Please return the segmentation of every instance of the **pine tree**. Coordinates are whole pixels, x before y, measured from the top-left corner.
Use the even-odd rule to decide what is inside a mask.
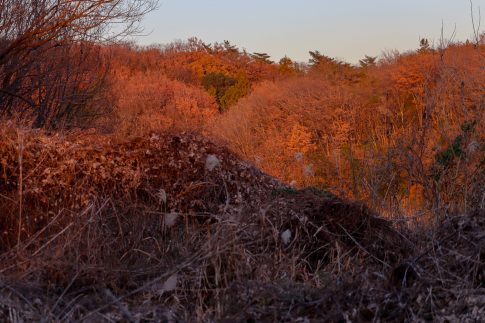
[[[311,57],[309,60],[309,64],[314,67],[325,64],[332,64],[336,63],[335,59],[329,57],[322,54],[317,50],[313,51],[309,51],[309,53]]]
[[[429,40],[425,38],[422,38],[420,41],[420,47],[418,51],[419,52],[426,52],[430,50],[431,49],[429,44]]]
[[[373,56],[371,56],[365,55],[365,56],[363,59],[359,60],[359,64],[364,68],[366,67],[375,66],[376,64],[377,57]]]
[[[295,63],[289,58],[286,56],[279,61],[279,71],[282,75],[283,74],[289,75],[296,74],[297,70],[295,67]]]
[[[256,52],[250,55],[254,60],[260,61],[269,64],[273,64],[274,62],[270,60],[270,55],[269,55],[266,53],[258,53]]]

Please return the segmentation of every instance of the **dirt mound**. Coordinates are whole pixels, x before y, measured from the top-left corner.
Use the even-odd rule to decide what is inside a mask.
[[[218,213],[230,204],[234,206],[249,201],[254,204],[266,198],[272,189],[281,185],[274,179],[263,174],[255,168],[238,160],[224,148],[218,147],[201,137],[193,134],[170,135],[166,134],[154,134],[148,138],[139,138],[129,141],[122,141],[87,133],[74,133],[64,136],[46,136],[37,132],[20,133],[11,127],[0,134],[0,190],[2,194],[0,201],[0,212],[4,215],[0,221],[3,246],[12,246],[15,241],[19,212],[28,215],[22,222],[22,237],[29,236],[46,225],[50,219],[60,212],[80,212],[94,202],[109,198],[116,202],[122,201],[124,205],[147,205],[152,211],[192,213],[198,215],[202,213]]]
[[[324,248],[339,243],[343,250],[355,248],[361,253],[388,267],[401,257],[409,253],[410,244],[395,230],[391,226],[389,222],[381,218],[374,212],[361,203],[352,203],[338,198],[327,192],[310,189],[299,191],[284,191],[271,201],[265,211],[269,213],[280,227],[295,236],[295,242],[301,250],[306,250],[306,260],[313,269],[317,268],[321,262],[326,262],[333,257],[327,252],[333,248]]]
[[[360,286],[343,308],[350,310],[360,306],[357,298],[365,294],[365,287],[376,277],[363,279],[362,272],[389,272],[410,254],[409,242],[386,221],[361,204],[346,202],[326,192],[311,190],[296,191],[238,159],[230,152],[195,134],[153,134],[146,138],[123,140],[87,133],[50,136],[35,132],[19,133],[11,129],[1,133],[0,202],[3,252],[0,256],[0,313],[29,320],[47,317],[51,320],[198,320],[211,320],[237,316],[233,306],[253,306],[231,292],[252,283],[261,288],[251,289],[247,295],[260,294],[262,288],[274,295],[274,301],[284,308],[294,303],[287,298],[306,288],[312,296],[308,304],[303,300],[301,315],[310,315],[313,305],[323,307],[335,303],[332,295],[347,286]],[[266,308],[255,303],[253,318],[269,318],[258,313]],[[314,290],[328,296],[316,300]],[[333,317],[338,317],[339,308],[331,307]],[[291,293],[277,292],[286,285]],[[387,273],[376,280],[387,281]],[[336,300],[343,300],[349,295],[341,294]]]

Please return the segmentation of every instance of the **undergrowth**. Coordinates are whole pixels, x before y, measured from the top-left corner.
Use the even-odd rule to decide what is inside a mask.
[[[484,317],[485,227],[483,210],[418,227],[402,219],[394,223],[381,217],[363,204],[343,200],[330,193],[314,189],[295,190],[236,158],[232,153],[195,134],[154,133],[144,138],[125,140],[95,134],[77,133],[49,136],[41,132],[23,131],[7,127],[0,131],[0,226],[1,234],[0,277],[0,316],[11,321],[188,321],[357,321],[476,320]]]

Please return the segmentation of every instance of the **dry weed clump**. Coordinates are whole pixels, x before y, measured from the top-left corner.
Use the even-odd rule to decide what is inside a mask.
[[[323,286],[350,268],[353,260],[379,269],[400,258],[400,251],[376,252],[379,248],[393,245],[399,240],[390,225],[359,205],[350,204],[318,191],[296,192],[241,161],[228,151],[195,134],[156,134],[123,142],[111,137],[85,132],[49,136],[40,132],[26,132],[5,126],[1,132],[0,202],[2,235],[0,313],[28,320],[44,317],[54,320],[173,318],[180,320],[222,318],[229,309],[224,303],[230,287],[249,281],[301,283],[314,288]],[[281,237],[286,230],[291,234],[286,240]]]
[[[420,259],[416,260],[416,269],[421,275],[419,284],[420,292],[417,297],[420,300],[425,300],[424,305],[417,313],[436,318],[441,321],[472,321],[478,318],[485,319],[485,211],[473,211],[467,215],[453,217],[447,220],[436,230],[436,235],[430,237],[427,248],[419,255]]]
[[[476,211],[469,214],[446,219],[434,229],[429,228],[416,235],[413,241],[414,247],[407,259],[388,270],[374,271],[367,266],[360,266],[355,272],[347,270],[336,280],[331,280],[319,288],[305,284],[288,284],[284,282],[272,282],[263,284],[252,281],[236,284],[226,294],[225,302],[227,311],[224,315],[232,320],[241,321],[250,319],[262,321],[342,321],[373,322],[377,321],[398,322],[436,321],[441,322],[482,322],[485,318],[485,267],[484,248],[485,216],[483,212]]]

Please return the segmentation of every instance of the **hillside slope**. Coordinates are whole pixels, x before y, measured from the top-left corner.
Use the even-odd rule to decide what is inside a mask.
[[[87,132],[50,136],[40,132],[24,132],[6,126],[0,132],[0,249],[0,316],[14,322],[46,319],[50,321],[208,321],[228,319],[239,321],[351,321],[437,319],[476,319],[484,316],[484,214],[479,212],[445,221],[435,230],[410,231],[381,218],[362,204],[345,201],[329,193],[312,189],[294,190],[237,158],[229,151],[196,134],[155,133],[145,138],[123,140]]]

